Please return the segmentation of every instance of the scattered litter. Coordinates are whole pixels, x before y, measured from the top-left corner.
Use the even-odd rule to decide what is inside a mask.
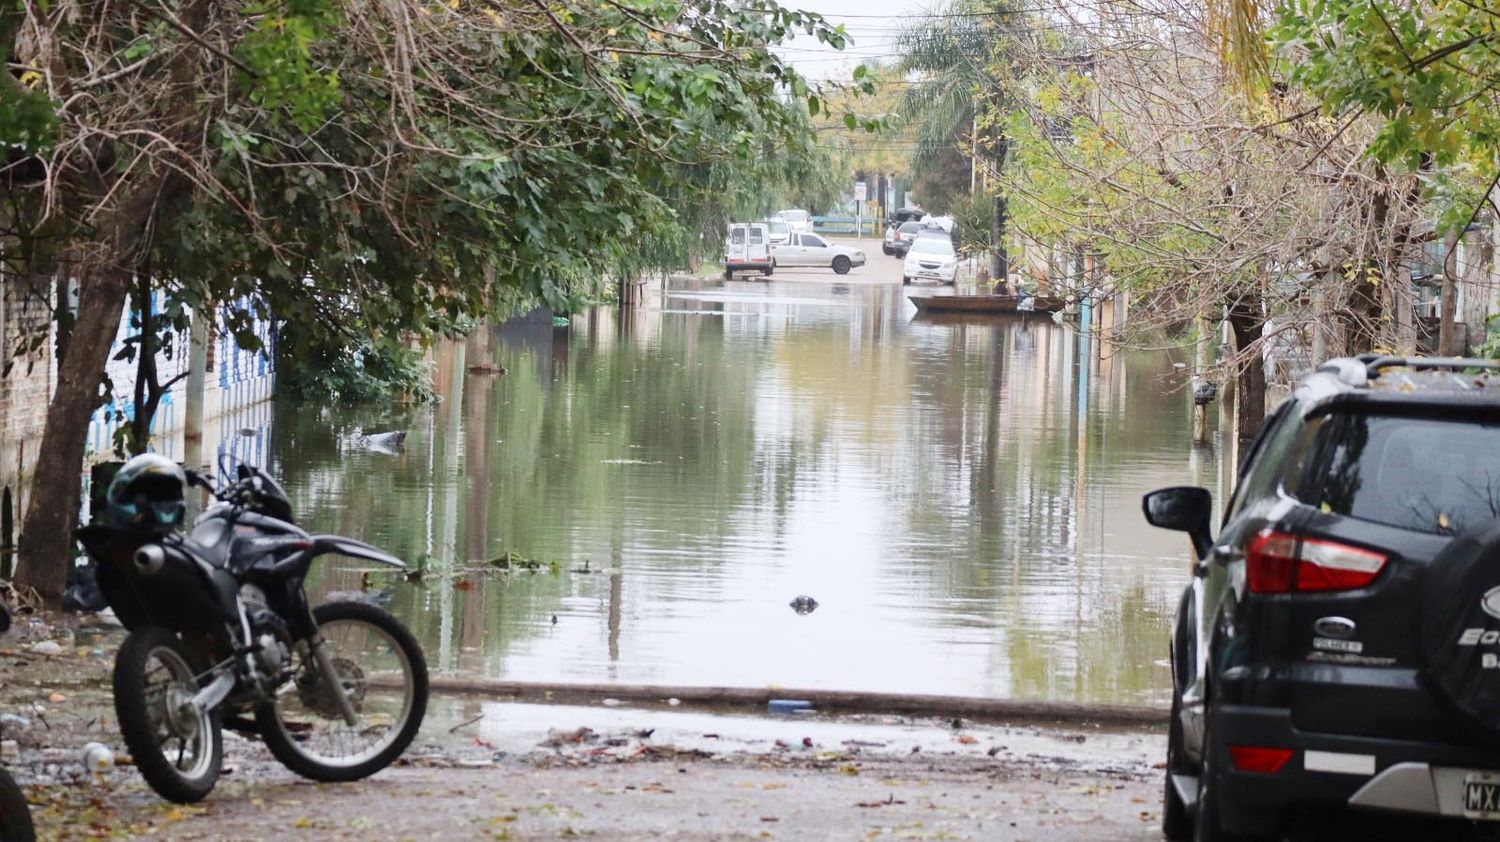
[[[801,711],[810,711],[812,708],[812,702],[805,700],[779,699],[771,699],[768,704],[769,712],[775,714],[791,714]]]
[[[16,763],[19,759],[19,745],[17,741],[12,739],[0,741],[0,760],[9,763]]]
[[[622,703],[619,699],[611,698],[605,698],[602,702],[603,705],[607,707],[619,707]]]
[[[13,714],[0,714],[0,732],[19,731],[24,731],[30,727],[30,720],[24,717]]]
[[[595,742],[599,735],[590,728],[584,726],[572,731],[566,731],[555,729],[549,730],[546,738],[539,744],[548,747],[558,747],[569,744],[575,745]]]
[[[101,774],[110,770],[114,764],[114,756],[112,751],[107,747],[97,742],[90,742],[83,747],[83,764],[88,771],[95,774]]]
[[[674,707],[679,706],[682,704],[681,700],[677,698],[673,697],[667,700],[667,704]]]
[[[60,655],[63,651],[63,647],[55,641],[51,640],[45,640],[34,644],[29,647],[29,651],[33,653],[45,656],[55,656]]]
[[[904,805],[906,801],[895,799],[893,792],[886,800],[880,801],[857,802],[855,806],[862,808],[877,808],[885,806]]]
[[[461,729],[474,724],[484,719],[486,715],[482,713],[477,716],[453,726],[449,730],[449,734],[454,733]]]

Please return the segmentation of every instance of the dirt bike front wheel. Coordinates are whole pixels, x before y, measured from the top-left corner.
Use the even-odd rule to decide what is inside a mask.
[[[35,832],[26,798],[12,777],[4,770],[0,768],[0,842],[35,842]]]
[[[176,803],[193,803],[203,799],[213,790],[222,765],[223,751],[221,723],[216,711],[197,711],[188,702],[200,689],[185,646],[175,634],[162,627],[145,627],[129,633],[116,656],[113,678],[115,709],[125,743],[144,779],[160,796]]]
[[[256,718],[262,737],[274,756],[293,772],[319,782],[344,782],[362,779],[388,766],[410,745],[425,715],[429,692],[426,662],[414,637],[395,617],[375,606],[347,600],[319,606],[312,611],[329,659],[356,722],[351,726],[313,652],[303,652],[288,687],[284,686],[273,701],[257,707]]]

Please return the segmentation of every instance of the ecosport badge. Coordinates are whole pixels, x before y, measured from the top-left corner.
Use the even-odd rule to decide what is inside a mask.
[[[1487,591],[1481,598],[1481,606],[1483,611],[1493,617],[1500,619],[1500,585]]]

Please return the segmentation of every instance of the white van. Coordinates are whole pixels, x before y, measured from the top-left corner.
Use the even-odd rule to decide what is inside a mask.
[[[759,271],[765,276],[770,276],[774,268],[770,247],[769,229],[765,223],[736,223],[729,226],[724,253],[724,275],[726,280],[732,280],[735,271]]]

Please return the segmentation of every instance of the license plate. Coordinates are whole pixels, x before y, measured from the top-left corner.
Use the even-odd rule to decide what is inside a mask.
[[[1469,818],[1500,821],[1500,773],[1468,773],[1464,779],[1464,815]]]

